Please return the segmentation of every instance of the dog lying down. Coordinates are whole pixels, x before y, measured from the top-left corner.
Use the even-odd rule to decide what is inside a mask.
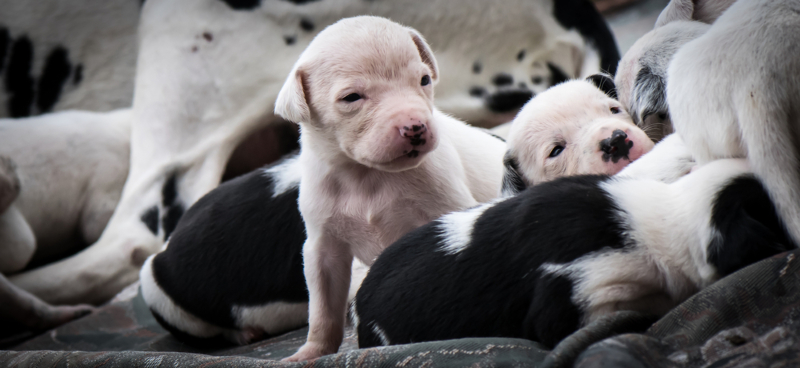
[[[504,159],[505,173],[503,188],[503,196],[517,194],[526,187],[565,176],[584,174],[600,174],[613,175],[652,149],[654,144],[641,129],[635,126],[631,118],[619,102],[615,100],[616,93],[613,80],[605,75],[598,74],[583,80],[568,81],[552,87],[538,95],[526,104],[512,122],[508,140],[508,150]]]
[[[795,247],[783,226],[767,193],[743,160],[719,160],[706,165],[670,184],[626,176],[580,176],[563,178],[535,186],[510,199],[448,214],[406,235],[383,252],[364,279],[351,312],[357,324],[359,348],[467,337],[523,337],[551,347],[580,327],[608,313],[626,309],[659,316],[719,278],[759,260]]]
[[[191,207],[180,221],[165,250],[146,261],[141,272],[141,284],[144,297],[159,322],[179,338],[196,343],[214,343],[210,338],[220,335],[233,342],[240,344],[302,326],[308,322],[308,299],[302,265],[302,247],[305,240],[305,229],[297,205],[301,169],[296,153],[277,163],[222,184]],[[624,112],[615,114],[605,111],[616,105],[599,90],[586,81],[575,81],[559,85],[563,93],[549,95],[576,102],[572,104],[541,105],[540,115],[555,115],[556,109],[577,110],[586,105],[599,104],[597,108],[586,108],[583,120],[570,122],[574,132],[581,132],[587,126],[599,130],[591,114],[599,112],[601,122],[624,120]],[[549,138],[560,133],[560,124],[553,120],[517,119],[515,125],[529,125],[528,130],[537,130]],[[365,274],[366,266],[355,261],[348,300],[352,300]],[[545,173],[526,168],[522,172],[537,178],[546,177]],[[546,149],[550,147],[526,147],[518,143],[516,152]],[[563,96],[572,89],[582,97],[573,99]],[[602,172],[603,168],[590,167],[590,173]],[[529,140],[529,144],[537,144],[537,140]],[[579,153],[573,153],[572,159],[579,157]],[[593,144],[600,146],[600,138]],[[548,125],[537,126],[541,122]]]

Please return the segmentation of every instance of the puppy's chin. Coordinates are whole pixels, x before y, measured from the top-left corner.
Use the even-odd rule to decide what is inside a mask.
[[[412,153],[406,154],[385,162],[378,162],[367,160],[359,160],[360,163],[371,168],[387,172],[399,172],[416,168],[421,164],[429,152],[412,151]]]

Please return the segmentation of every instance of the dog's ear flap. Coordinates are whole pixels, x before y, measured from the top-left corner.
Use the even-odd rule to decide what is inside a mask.
[[[658,17],[654,28],[658,28],[674,21],[683,20],[692,20],[694,12],[695,4],[696,0],[671,0],[669,4],[664,8]]]
[[[618,98],[614,81],[610,75],[601,73],[592,75],[585,79],[593,84],[607,95],[612,98],[616,99]]]
[[[513,153],[509,149],[504,156],[504,173],[501,191],[501,197],[508,197],[516,195],[525,190],[527,186],[520,172],[519,164]]]
[[[434,82],[438,81],[439,72],[437,63],[435,59],[432,51],[429,46],[420,33],[413,29],[409,28],[409,32],[418,50],[423,62],[428,65],[431,70],[432,75],[431,73],[430,77]]]
[[[279,93],[275,105],[274,113],[289,121],[298,123],[310,121],[310,112],[305,83],[306,76],[302,69],[296,67],[290,74]]]

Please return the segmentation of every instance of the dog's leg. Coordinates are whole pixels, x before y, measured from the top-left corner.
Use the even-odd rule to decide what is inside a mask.
[[[30,227],[16,206],[10,205],[0,216],[0,273],[9,273],[19,271],[25,267],[32,258],[36,248],[36,243],[34,235]]]
[[[65,306],[53,306],[46,303],[27,292],[15,286],[10,282],[4,276],[0,275],[0,320],[8,318],[28,328],[36,330],[43,330],[51,328],[87,314],[93,311],[93,307],[87,305]]]
[[[309,333],[306,343],[293,355],[283,360],[287,361],[306,361],[337,352],[343,338],[346,308],[353,258],[348,246],[336,240],[323,236],[312,240],[310,231],[309,239],[304,246],[303,252],[304,262],[304,270],[310,298],[309,307]]]

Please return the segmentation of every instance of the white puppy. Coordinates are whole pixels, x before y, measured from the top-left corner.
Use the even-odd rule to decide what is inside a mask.
[[[448,212],[467,208],[495,198],[500,192],[504,143],[484,132],[443,114],[433,107],[433,87],[440,75],[431,49],[417,31],[382,18],[364,16],[345,19],[330,26],[317,35],[296,63],[278,97],[275,112],[288,120],[301,123],[301,173],[299,205],[309,235],[303,249],[304,270],[310,296],[308,341],[288,361],[301,361],[336,352],[342,341],[351,265],[354,256],[370,266],[383,249],[407,232]]]
[[[800,240],[800,121],[800,56],[797,50],[800,40],[800,0],[749,0],[736,2],[717,19],[706,34],[687,44],[676,53],[668,70],[667,98],[674,127],[681,135],[700,165],[716,159],[734,157],[747,157],[755,174],[761,179],[774,202],[788,230],[796,242]]]
[[[0,195],[11,200],[0,201],[0,273],[13,275],[9,279],[14,282],[16,278],[13,274],[34,263],[39,264],[67,255],[98,239],[117,205],[128,170],[131,112],[127,109],[106,113],[68,111],[21,119],[0,119],[0,156],[10,158],[16,167],[5,171],[13,174],[17,189],[0,188]],[[88,306],[68,307],[51,306],[3,278],[0,283],[0,299],[7,298],[0,312],[2,316],[12,316],[27,327],[36,329],[52,327],[86,313],[92,309]]]
[[[526,187],[567,175],[590,174],[614,175],[627,165],[652,149],[653,143],[642,130],[636,127],[622,105],[590,82],[585,80],[573,80],[552,87],[528,102],[513,121],[508,140],[508,151],[504,161],[506,169],[503,191],[504,195],[515,194]],[[606,83],[612,83],[609,78]]]

